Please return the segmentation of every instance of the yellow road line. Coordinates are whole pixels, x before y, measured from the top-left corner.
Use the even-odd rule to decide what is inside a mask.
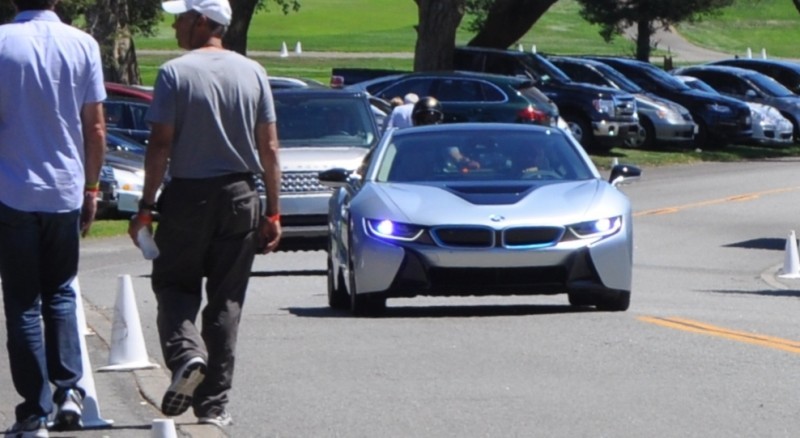
[[[732,330],[692,320],[674,317],[668,318],[645,316],[641,316],[637,318],[641,321],[679,330],[723,338],[736,341],[780,350],[796,354],[800,354],[800,342],[774,337]]]
[[[632,215],[635,217],[668,214],[676,213],[683,210],[702,207],[730,202],[740,202],[754,200],[762,196],[800,190],[800,187],[789,187],[750,193],[735,195],[723,198],[704,201],[676,206],[667,207],[636,212]]]

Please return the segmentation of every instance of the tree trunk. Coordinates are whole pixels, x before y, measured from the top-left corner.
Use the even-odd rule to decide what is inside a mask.
[[[465,13],[465,0],[415,0],[418,6],[419,22],[417,28],[417,38],[415,50],[414,71],[452,70],[456,31]]]
[[[89,6],[85,12],[87,31],[99,42],[103,64],[104,80],[111,82],[117,82],[127,84],[141,84],[141,79],[132,36],[129,26],[128,0],[99,0],[94,4]]]
[[[794,5],[798,11],[799,13],[800,11],[800,0],[792,0]]]
[[[235,51],[246,56],[247,48],[247,36],[249,28],[258,0],[238,0],[231,2],[232,14],[232,20],[226,34],[223,39],[223,44],[225,48]]]
[[[531,28],[538,20],[557,0],[496,0],[490,8],[484,27],[468,44],[469,46],[486,47],[504,49],[519,41]]]
[[[650,41],[653,33],[653,28],[648,20],[642,19],[637,22],[636,49],[636,59],[642,61],[649,62],[651,47]]]

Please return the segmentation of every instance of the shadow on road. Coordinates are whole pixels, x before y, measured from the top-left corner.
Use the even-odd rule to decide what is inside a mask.
[[[725,247],[752,249],[779,250],[784,250],[786,239],[772,238],[759,238],[727,244]]]
[[[751,295],[756,296],[779,297],[795,297],[800,298],[800,290],[776,290],[770,289],[768,290],[751,291],[731,290],[708,290],[704,291],[713,293],[731,295]]]
[[[382,318],[447,318],[520,316],[574,313],[597,312],[593,307],[574,307],[567,305],[454,305],[452,306],[388,306],[385,311],[377,317]],[[326,307],[292,307],[283,309],[296,316],[314,318],[349,318],[353,317],[349,311],[333,309]]]
[[[269,277],[292,276],[325,276],[327,271],[323,269],[321,270],[292,270],[270,271],[251,271],[251,277]]]

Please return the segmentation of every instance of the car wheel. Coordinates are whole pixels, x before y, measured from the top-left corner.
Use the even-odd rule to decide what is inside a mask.
[[[386,298],[377,294],[357,294],[357,286],[354,269],[354,264],[350,258],[349,265],[349,286],[350,310],[353,315],[358,316],[375,316],[381,313],[385,310],[386,302]]]
[[[625,145],[631,148],[635,148],[648,149],[652,147],[655,141],[655,131],[651,122],[646,119],[641,119],[639,125],[637,134],[628,138],[625,142]]]
[[[618,291],[615,293],[610,293],[599,299],[596,305],[598,310],[607,311],[625,311],[629,308],[630,300],[630,291]]]
[[[329,244],[329,248],[327,260],[327,271],[328,301],[329,307],[336,309],[343,309],[348,307],[348,296],[341,273],[338,270],[334,273],[331,249]]]
[[[594,142],[591,124],[584,118],[580,116],[570,116],[570,118],[566,119],[568,126],[574,137],[586,150],[590,150],[592,147]]]

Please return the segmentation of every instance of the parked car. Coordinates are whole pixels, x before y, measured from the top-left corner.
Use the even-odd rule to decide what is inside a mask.
[[[551,126],[556,126],[558,119],[558,109],[554,103],[537,89],[530,80],[497,75],[469,72],[422,72],[395,76],[389,81],[376,80],[363,82],[345,87],[346,90],[362,90],[385,100],[411,93],[421,96],[433,96],[441,102],[445,123],[462,122],[485,122],[530,123]]]
[[[144,143],[148,141],[150,130],[149,124],[146,120],[146,114],[150,106],[150,102],[142,99],[117,96],[110,96],[103,102],[105,114],[106,124],[106,128],[109,132],[122,134],[132,138],[139,142]]]
[[[456,295],[567,294],[572,305],[592,305],[605,310],[625,311],[629,305],[631,288],[632,238],[631,206],[627,198],[615,185],[639,176],[641,171],[632,166],[615,165],[608,182],[604,181],[583,148],[563,129],[523,124],[467,123],[432,125],[387,131],[363,175],[339,167],[320,173],[320,182],[337,189],[331,198],[327,222],[329,230],[327,270],[329,306],[336,308],[347,307],[356,315],[377,313],[385,308],[387,298],[426,295]],[[480,165],[464,167],[453,159],[453,147]]]
[[[795,143],[800,139],[800,95],[795,94],[790,90],[772,78],[756,71],[737,67],[718,65],[700,65],[676,69],[673,73],[677,75],[693,76],[700,79],[721,94],[741,100],[770,106],[776,108],[787,119],[792,123]]]
[[[769,76],[777,81],[796,94],[800,94],[800,64],[792,61],[769,59],[733,58],[709,63],[712,65],[722,65],[733,66],[753,70]]]
[[[328,235],[327,214],[331,189],[320,184],[318,177],[319,172],[335,166],[353,171],[361,165],[369,149],[378,144],[381,134],[367,93],[309,87],[299,88],[276,89],[273,94],[277,116],[277,127],[281,145],[279,154],[282,174],[280,194],[282,237],[278,250],[323,249]]]
[[[327,88],[322,82],[307,78],[301,78],[278,76],[269,76],[268,79],[271,89],[275,90],[285,88],[305,88],[309,87],[320,88]]]
[[[503,50],[473,47],[456,47],[454,54],[454,65],[456,69],[530,78],[541,91],[557,105],[561,117],[565,119],[576,138],[586,149],[600,152],[606,151],[615,146],[623,146],[626,140],[638,134],[639,126],[635,99],[631,94],[617,89],[582,83],[573,82],[566,74],[540,54],[511,50]]]
[[[630,80],[610,66],[601,62],[585,58],[558,56],[549,56],[548,60],[558,67],[574,81],[619,89],[632,94],[636,100],[640,127],[637,135],[628,139],[626,145],[630,147],[640,147],[649,148],[661,143],[689,143],[693,140],[697,127],[693,120],[689,111],[681,105],[648,92]]]
[[[99,194],[97,204],[96,218],[108,218],[115,217],[118,199],[117,194],[117,182],[115,178],[113,169],[106,162],[101,168],[99,180]]]
[[[141,85],[131,85],[109,82],[105,82],[105,89],[108,97],[119,97],[137,99],[151,102],[152,98],[153,87]]]
[[[649,92],[680,104],[689,110],[698,128],[694,143],[702,147],[720,147],[732,142],[747,141],[752,135],[752,120],[749,107],[740,100],[693,89],[663,70],[649,63],[632,59],[612,57],[588,57],[607,64],[626,76],[630,80]]]
[[[771,106],[753,102],[744,102],[750,107],[752,120],[753,136],[746,142],[765,145],[787,145],[794,143],[794,128],[790,120],[786,119],[777,109]],[[679,79],[691,87],[700,90],[712,93],[717,93],[719,92],[699,78],[692,76],[674,75]]]
[[[142,196],[144,180],[144,153],[146,149],[144,145],[130,138],[109,132],[105,135],[107,148],[105,158],[105,163],[112,171],[116,189],[116,202],[113,210],[116,215],[130,216],[138,212],[138,204]]]

